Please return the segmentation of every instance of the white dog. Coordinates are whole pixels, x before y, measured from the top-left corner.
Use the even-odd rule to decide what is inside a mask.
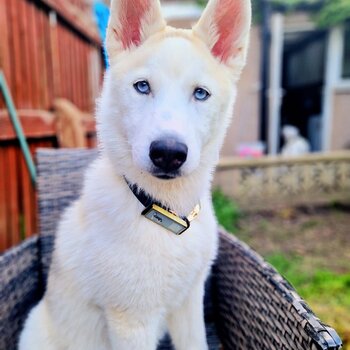
[[[174,347],[178,350],[207,350],[203,312],[204,283],[217,252],[217,224],[212,210],[210,190],[212,176],[232,113],[237,81],[245,62],[251,17],[250,0],[210,0],[202,17],[192,30],[175,29],[167,26],[162,18],[159,0],[116,0],[111,2],[111,14],[106,43],[110,62],[97,112],[98,129],[102,156],[87,170],[82,196],[65,212],[59,226],[45,298],[30,312],[20,339],[19,350],[46,350],[154,350],[166,330],[170,333]],[[197,216],[189,214],[199,203],[202,209]],[[145,205],[156,203],[145,211]]]

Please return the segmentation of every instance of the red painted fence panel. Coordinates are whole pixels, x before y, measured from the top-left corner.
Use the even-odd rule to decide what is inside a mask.
[[[52,110],[54,98],[67,98],[83,111],[92,112],[102,78],[103,64],[100,41],[93,20],[91,9],[85,0],[0,0],[0,68],[4,73],[17,109],[18,108],[32,154],[39,147],[57,147],[54,116],[48,112]],[[17,141],[9,120],[3,99],[0,95],[0,252],[18,243],[24,238],[37,233],[36,196]],[[94,125],[89,125],[86,130],[89,147],[96,147]]]

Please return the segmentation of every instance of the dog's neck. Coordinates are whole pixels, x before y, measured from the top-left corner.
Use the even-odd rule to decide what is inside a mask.
[[[150,195],[142,188],[140,188],[137,184],[133,183],[131,183],[125,176],[124,178],[131,191],[138,200],[143,206],[147,208],[153,204],[157,204],[156,205],[164,208],[167,210],[171,210],[171,208],[165,207],[158,199],[154,198]]]
[[[198,203],[210,198],[211,171],[199,171],[188,176],[170,180],[163,180],[157,179],[148,174],[135,174],[132,178],[128,176],[128,180],[132,185],[136,185],[140,189],[141,189],[156,202],[182,215],[188,215]],[[132,190],[129,194],[133,195]]]

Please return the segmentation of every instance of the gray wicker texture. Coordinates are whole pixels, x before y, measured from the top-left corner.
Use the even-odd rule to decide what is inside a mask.
[[[256,253],[237,239],[222,232],[220,242],[219,255],[213,270],[213,282],[215,290],[214,303],[217,314],[217,328],[225,349],[257,349],[261,350],[280,349],[292,349],[296,350],[311,349],[338,349],[341,344],[341,340],[334,330],[320,322],[305,303],[287,281],[282,278],[277,272]]]
[[[231,235],[221,232],[219,255],[206,286],[205,309],[208,342],[211,350],[222,348],[229,350],[300,349],[340,349],[341,341],[334,330],[322,324],[283,278],[257,254]],[[40,150],[37,155],[39,175],[38,183],[41,236],[25,242],[20,246],[9,251],[0,258],[0,276],[1,280],[0,299],[0,349],[8,350],[15,349],[18,336],[24,320],[29,310],[43,295],[53,245],[56,226],[63,209],[79,196],[83,178],[83,172],[97,155],[97,151],[83,150]],[[172,349],[169,337],[162,341],[158,350]]]
[[[84,176],[84,172],[86,169],[98,155],[97,150],[89,150],[83,149],[54,151],[47,149],[41,149],[37,154],[38,180],[39,202],[40,224],[40,233],[47,235],[54,235],[56,230],[56,226],[63,209],[75,199],[79,196],[81,189]]]
[[[9,251],[0,257],[0,328],[0,349],[2,350],[15,348],[17,336],[28,312],[41,297],[44,289],[40,283],[40,262],[38,258],[39,247],[37,238],[31,238],[19,246]]]

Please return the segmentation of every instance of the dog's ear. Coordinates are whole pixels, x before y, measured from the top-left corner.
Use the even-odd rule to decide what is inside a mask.
[[[159,0],[112,0],[110,8],[110,18],[107,31],[106,42],[106,47],[109,57],[111,58],[122,50],[126,50],[140,45],[151,35],[163,29],[166,25],[161,13],[161,8]]]
[[[233,67],[243,67],[246,57],[249,39],[249,31],[251,23],[251,4],[250,0],[210,0],[203,14],[198,23],[194,26],[193,31],[195,35],[201,38],[207,45],[214,56],[222,62]]]

